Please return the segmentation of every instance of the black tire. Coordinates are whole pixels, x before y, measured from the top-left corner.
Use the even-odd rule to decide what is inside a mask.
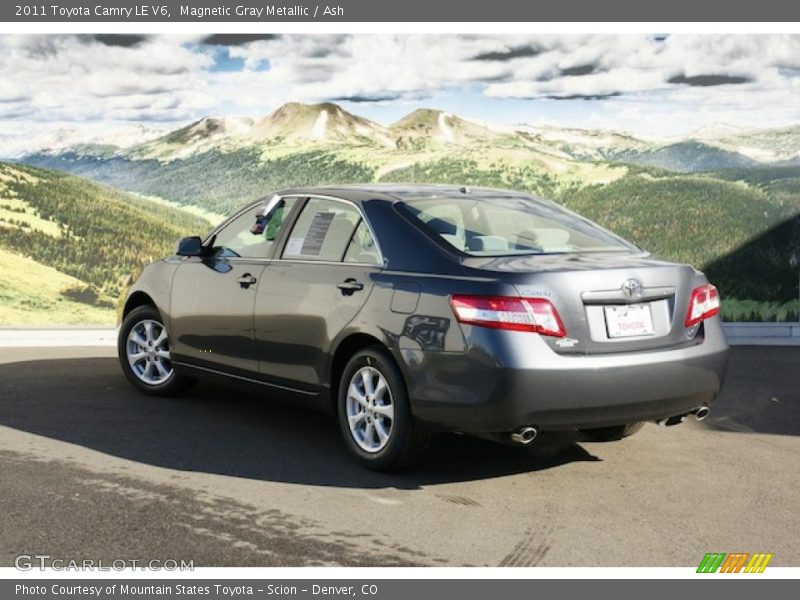
[[[643,427],[644,422],[635,422],[623,425],[592,429],[581,430],[581,432],[587,440],[595,442],[606,442],[617,441],[632,436]]]
[[[120,365],[124,374],[133,387],[144,394],[163,397],[179,395],[191,387],[196,382],[192,378],[179,374],[173,370],[165,381],[154,384],[146,383],[136,374],[128,359],[127,348],[128,338],[132,329],[144,321],[153,321],[159,324],[166,330],[159,312],[154,306],[144,305],[133,309],[124,319],[121,326],[118,339],[118,354]]]
[[[341,431],[348,449],[358,462],[371,470],[387,472],[398,470],[411,465],[425,452],[432,436],[420,428],[413,418],[404,380],[399,369],[390,355],[380,346],[372,346],[357,352],[348,362],[341,377],[338,393],[337,410]],[[380,450],[372,452],[365,451],[357,441],[349,426],[347,412],[347,397],[351,379],[364,367],[372,367],[384,378],[391,396],[391,402],[394,408],[394,414],[388,439]]]

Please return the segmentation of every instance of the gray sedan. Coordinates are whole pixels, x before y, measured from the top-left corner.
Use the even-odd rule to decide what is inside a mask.
[[[149,265],[127,295],[119,341],[120,364],[130,383],[148,395],[175,395],[200,378],[263,390],[266,395],[337,414],[345,443],[356,459],[372,469],[393,470],[409,464],[423,452],[432,433],[447,430],[482,435],[521,445],[533,443],[541,431],[580,430],[593,439],[614,440],[633,434],[646,420],[676,425],[689,416],[704,419],[720,389],[729,352],[719,319],[720,299],[716,288],[694,267],[662,260],[550,201],[514,191],[443,186],[390,186],[368,185],[285,190],[245,207],[206,236],[181,239],[175,255]]]

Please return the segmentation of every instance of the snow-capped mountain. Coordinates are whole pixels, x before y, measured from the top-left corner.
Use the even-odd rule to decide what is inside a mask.
[[[760,130],[747,130],[729,133],[709,141],[710,143],[726,150],[738,153],[760,163],[774,163],[795,162],[800,160],[800,125],[791,127]]]
[[[254,120],[248,117],[236,117],[217,116],[207,117],[161,136],[125,149],[124,153],[128,156],[140,158],[172,159],[178,159],[221,147],[234,145],[237,140],[242,144],[254,124]]]
[[[778,129],[754,130],[723,123],[704,127],[683,138],[665,140],[647,139],[616,131],[524,125],[498,126],[438,110],[424,108],[416,110],[387,127],[353,114],[332,103],[306,104],[291,102],[262,118],[221,116],[207,117],[171,131],[161,131],[140,126],[115,127],[59,128],[30,136],[0,135],[0,157],[15,158],[34,155],[115,156],[131,160],[156,159],[162,162],[181,160],[212,151],[227,153],[250,148],[263,157],[289,154],[314,148],[367,150],[381,156],[394,152],[394,158],[386,162],[392,166],[414,163],[408,153],[461,151],[470,148],[490,154],[493,149],[522,152],[532,160],[555,161],[601,161],[615,163],[640,163],[676,171],[698,171],[753,167],[765,164],[795,164],[800,161],[800,126]]]
[[[83,127],[59,127],[43,131],[6,134],[0,134],[0,157],[13,159],[36,153],[47,153],[56,154],[69,149],[84,146],[101,146],[107,148],[128,148],[148,141],[163,135],[167,132],[168,128],[154,128],[141,125],[116,125],[93,124]]]
[[[249,135],[250,141],[254,143],[277,141],[288,143],[300,143],[308,141],[320,143],[353,143],[358,144],[371,143],[394,148],[394,141],[385,127],[367,119],[351,114],[334,103],[304,104],[291,102],[284,105],[266,117],[255,123]]]
[[[490,141],[502,135],[500,129],[494,129],[475,121],[465,119],[453,113],[429,109],[418,109],[391,125],[389,130],[396,140],[398,147],[417,147],[427,144],[463,144],[478,141]]]
[[[393,148],[395,144],[387,129],[376,123],[354,115],[331,103],[312,104],[288,103],[267,116],[258,120],[247,117],[208,117],[171,132],[163,136],[127,150],[124,155],[136,158],[153,158],[161,160],[177,160],[212,150],[231,151],[243,148],[280,144],[292,146],[304,145],[349,144],[357,145],[372,144]]]
[[[545,148],[555,149],[567,157],[583,160],[603,160],[623,152],[646,150],[660,143],[660,140],[646,140],[624,133],[605,130],[592,130],[572,128],[560,128],[549,126],[538,126],[522,125],[515,128],[517,134],[523,136],[532,144],[538,144]]]

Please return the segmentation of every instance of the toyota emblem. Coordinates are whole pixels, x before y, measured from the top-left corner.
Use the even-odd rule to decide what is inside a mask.
[[[634,279],[628,279],[623,283],[622,288],[623,294],[627,297],[638,297],[642,295],[643,291],[643,286],[638,280]]]

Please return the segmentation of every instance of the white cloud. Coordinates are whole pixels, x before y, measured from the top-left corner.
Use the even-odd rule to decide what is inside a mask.
[[[68,36],[0,36],[0,51],[4,58],[0,65],[0,101],[11,92],[27,101],[37,120],[48,121],[125,118],[119,111],[127,103],[139,103],[140,120],[181,120],[191,117],[197,105],[197,95],[202,91],[203,81],[196,76],[213,63],[211,57],[184,47],[179,38],[150,38],[135,47],[109,46],[84,37]],[[7,108],[0,103],[0,118],[7,118]],[[143,100],[143,96],[148,96],[148,105]]]
[[[107,45],[87,36],[0,36],[0,126],[8,130],[25,123],[150,121],[176,124],[208,114],[233,113],[261,116],[287,101],[320,101],[340,98],[367,101],[422,103],[439,94],[477,93],[493,99],[609,97],[594,104],[590,121],[625,129],[664,129],[664,123],[655,123],[652,116],[700,125],[712,120],[751,121],[759,125],[800,121],[800,35],[674,35],[661,42],[644,35],[464,36],[449,35],[286,35],[227,48],[229,58],[243,62],[244,70],[222,71],[214,69],[220,48],[201,47],[199,36],[153,36],[131,45]],[[472,115],[502,121],[500,108],[496,114]],[[726,81],[744,81],[738,85],[698,85]],[[537,113],[530,121],[550,118]]]

